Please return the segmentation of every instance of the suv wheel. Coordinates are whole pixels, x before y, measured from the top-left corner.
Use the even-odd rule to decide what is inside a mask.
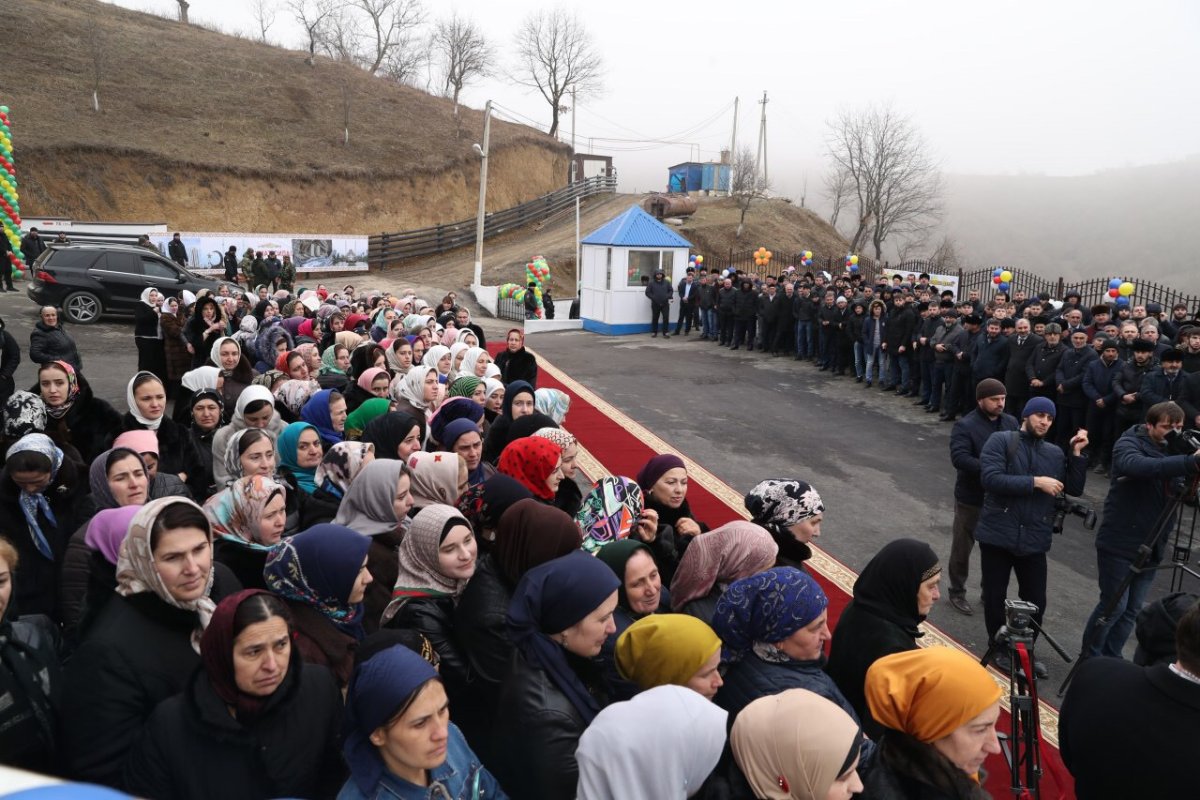
[[[74,324],[90,324],[98,321],[103,311],[101,302],[94,294],[84,291],[72,292],[65,298],[62,304],[63,310],[67,320]]]

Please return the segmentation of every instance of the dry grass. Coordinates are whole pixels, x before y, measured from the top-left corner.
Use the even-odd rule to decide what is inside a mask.
[[[848,244],[825,220],[812,212],[784,200],[756,200],[751,204],[740,240],[736,235],[740,212],[732,198],[700,199],[697,213],[686,220],[679,230],[693,245],[696,252],[724,257],[730,254],[763,246],[772,248],[781,255],[807,249],[813,252],[815,260],[827,257],[839,258],[847,252]]]
[[[463,108],[463,137],[457,140],[450,102],[373,77],[354,67],[319,57],[311,68],[300,53],[89,0],[5,0],[4,9],[5,49],[0,77],[0,102],[11,106],[18,160],[24,150],[145,154],[180,167],[215,167],[243,177],[331,176],[354,178],[427,175],[457,166],[475,169],[471,147],[482,128],[482,113]],[[492,152],[519,145],[545,147],[548,157],[561,156],[566,148],[532,129],[496,121],[492,127]],[[92,112],[92,49],[101,42],[106,62],[100,90],[101,114]],[[343,113],[341,83],[351,86],[350,145],[342,146]]]

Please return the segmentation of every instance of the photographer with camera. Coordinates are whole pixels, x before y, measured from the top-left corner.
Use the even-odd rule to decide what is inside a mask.
[[[1100,600],[1085,627],[1083,653],[1087,656],[1102,655],[1120,658],[1154,578],[1154,567],[1162,561],[1169,534],[1177,523],[1179,509],[1175,502],[1185,488],[1185,479],[1195,476],[1200,469],[1200,454],[1184,443],[1183,453],[1174,453],[1169,441],[1184,425],[1184,411],[1176,402],[1166,401],[1150,406],[1144,422],[1125,431],[1114,446],[1111,483],[1104,507],[1104,515],[1096,539]],[[1139,547],[1154,534],[1159,534],[1149,558],[1129,584],[1104,625],[1100,624],[1101,616],[1137,558]]]
[[[1057,415],[1054,403],[1046,397],[1030,398],[1022,412],[1022,422],[1019,431],[992,433],[980,453],[981,479],[985,493],[975,537],[980,545],[985,623],[990,643],[1004,623],[1004,605],[1011,573],[1016,573],[1019,598],[1038,606],[1034,620],[1039,626],[1046,607],[1047,558],[1060,494],[1079,496],[1085,488],[1087,459],[1080,454],[1088,445],[1087,431],[1081,428],[1069,438],[1070,456],[1066,455],[1061,447],[1045,439]],[[1009,669],[1009,653],[998,650],[992,661],[1002,672]],[[1035,662],[1035,672],[1040,679],[1049,675],[1043,663]]]

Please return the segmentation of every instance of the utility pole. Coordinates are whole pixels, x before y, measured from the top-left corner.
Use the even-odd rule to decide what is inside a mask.
[[[571,181],[573,182],[579,178],[575,173],[576,167],[576,108],[577,104],[576,97],[576,91],[573,87],[570,94],[572,94],[571,119],[571,155],[572,159],[571,174]]]
[[[732,194],[732,186],[733,166],[737,156],[736,146],[739,98],[735,96],[731,141],[729,153],[729,162],[727,194]]]
[[[767,154],[767,124],[766,107],[768,102],[767,92],[764,90],[762,99],[758,102],[762,107],[759,136],[758,149],[756,154],[755,169],[756,177],[759,173],[759,167],[761,163],[761,173],[764,185],[768,179]]]
[[[478,206],[474,269],[474,287],[482,286],[482,254],[484,231],[490,131],[490,122],[492,106],[492,101],[488,100],[484,110],[484,125],[482,146],[476,143],[473,147],[475,153],[480,159],[480,184]]]

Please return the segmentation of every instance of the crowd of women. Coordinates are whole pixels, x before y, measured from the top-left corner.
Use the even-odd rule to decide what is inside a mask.
[[[55,359],[39,365],[37,384],[5,404],[0,519],[0,762],[111,786],[148,798],[684,798],[982,798],[980,766],[996,745],[1000,690],[985,670],[958,649],[918,646],[919,625],[939,597],[940,566],[930,546],[909,538],[891,542],[867,564],[831,636],[826,595],[805,565],[825,511],[816,489],[799,479],[763,479],[744,498],[750,519],[699,519],[689,506],[687,465],[670,453],[652,457],[636,475],[582,482],[565,392],[538,387],[538,364],[514,328],[493,360],[483,332],[451,293],[434,308],[415,296],[321,288],[297,295],[162,297],[148,289],[135,326],[139,370],[128,380],[124,414],[93,392],[78,365]]]

